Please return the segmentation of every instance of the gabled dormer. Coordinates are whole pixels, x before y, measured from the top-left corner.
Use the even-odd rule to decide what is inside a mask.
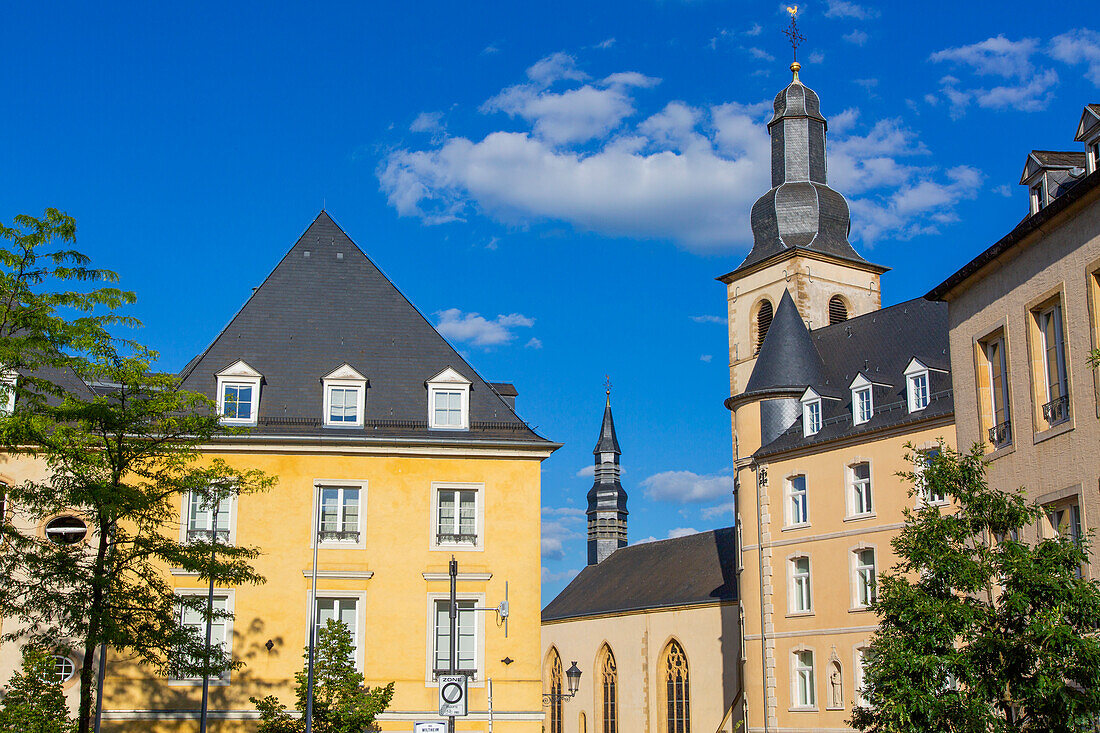
[[[1019,183],[1029,188],[1030,213],[1033,215],[1048,205],[1052,201],[1071,187],[1085,175],[1085,155],[1078,152],[1033,150],[1029,154]]]
[[[257,424],[261,385],[263,376],[243,360],[239,360],[216,374],[218,411],[223,424],[242,426],[253,426]]]
[[[1090,104],[1085,106],[1076,133],[1075,140],[1085,144],[1086,168],[1087,174],[1091,174],[1100,168],[1100,104]]]
[[[469,411],[471,382],[451,367],[447,368],[426,382],[428,393],[428,417],[430,429],[453,430],[469,430]]]
[[[909,412],[917,412],[926,408],[931,400],[931,380],[930,375],[931,369],[919,359],[913,357],[903,372],[906,379],[906,399]]]
[[[811,387],[808,387],[799,400],[802,406],[803,420],[803,433],[804,437],[808,437],[817,433],[821,430],[823,423],[822,396]]]
[[[363,427],[364,423],[366,389],[368,381],[363,375],[348,364],[345,363],[323,378],[323,419],[325,427]]]
[[[853,425],[859,425],[870,421],[874,413],[873,384],[864,373],[860,372],[849,386],[851,394]]]

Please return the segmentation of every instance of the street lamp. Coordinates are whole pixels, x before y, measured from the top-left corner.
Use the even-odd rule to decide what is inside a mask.
[[[567,684],[568,693],[552,692],[543,694],[543,704],[548,705],[559,701],[574,698],[579,689],[580,680],[582,673],[578,667],[576,661],[573,661],[569,669],[565,673]]]

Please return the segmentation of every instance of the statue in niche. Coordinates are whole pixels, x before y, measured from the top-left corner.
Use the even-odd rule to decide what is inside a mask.
[[[830,670],[828,682],[829,686],[830,703],[830,707],[835,708],[839,708],[843,707],[843,689],[841,668],[839,662],[833,661],[830,666]]]

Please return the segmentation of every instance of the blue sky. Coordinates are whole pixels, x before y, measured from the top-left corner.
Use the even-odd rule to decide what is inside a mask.
[[[748,207],[768,186],[766,108],[790,77],[783,5],[713,1],[558,2],[223,4],[8,4],[0,13],[0,172],[0,220],[53,205],[77,216],[80,247],[140,295],[134,313],[146,324],[139,337],[162,352],[161,367],[176,370],[209,342],[324,205],[350,235],[488,379],[515,381],[520,414],[563,448],[543,465],[544,603],[584,564],[583,506],[602,407],[604,374],[610,374],[630,507],[631,542],[730,523],[730,439],[723,287],[713,278],[736,267],[748,249]],[[918,296],[1011,228],[1026,212],[1025,192],[1016,184],[1029,149],[1069,149],[1082,105],[1100,100],[1100,35],[1071,4],[975,3],[880,4],[828,0],[802,4],[802,79],[819,93],[829,125],[829,181],[852,203],[853,243],[868,259],[894,268],[882,281],[886,305]]]

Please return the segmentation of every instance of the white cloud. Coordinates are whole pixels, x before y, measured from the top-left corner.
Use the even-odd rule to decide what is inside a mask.
[[[595,468],[594,464],[590,464],[584,466],[576,472],[576,477],[590,477],[588,478],[594,477],[595,473]]]
[[[1011,77],[1024,78],[1030,75],[1033,69],[1031,58],[1038,46],[1038,39],[1026,38],[1013,42],[1001,35],[977,43],[936,51],[929,56],[930,60],[937,63],[947,61],[968,67],[977,75],[993,75],[1007,78]]]
[[[643,480],[641,484],[647,498],[653,500],[680,503],[689,503],[712,500],[719,497],[729,495],[734,488],[734,481],[731,476],[719,474],[701,475],[685,470],[660,472]]]
[[[570,580],[577,575],[581,571],[578,569],[569,569],[556,572],[550,571],[547,567],[542,567],[541,572],[541,580],[545,583],[554,583],[566,580]]]
[[[503,112],[513,117],[519,116],[533,125],[534,135],[542,140],[556,144],[577,143],[603,136],[618,126],[621,121],[635,112],[627,93],[618,85],[605,88],[597,88],[587,84],[577,89],[556,93],[540,89],[534,85],[517,85],[506,89],[482,105],[481,112]]]
[[[711,507],[706,507],[701,510],[700,514],[703,519],[708,520],[727,515],[733,517],[733,505],[731,500]]]
[[[869,38],[868,34],[862,30],[856,29],[849,33],[842,36],[843,39],[848,42],[858,46],[863,46]]]
[[[652,542],[657,541],[657,537],[651,535],[646,537],[638,539],[629,544],[639,545],[637,544],[644,544]]]
[[[813,64],[820,64],[824,62],[825,57],[823,53],[818,51],[814,51],[809,54],[808,60]]]
[[[1013,192],[1010,187],[1006,184],[1002,184],[993,188],[993,192],[1001,196],[1008,198],[1012,196]]]
[[[699,316],[691,316],[691,320],[697,323],[724,324],[727,322],[725,317],[710,315],[701,315]]]
[[[879,11],[873,8],[869,8],[850,2],[843,0],[827,0],[827,9],[825,13],[826,17],[839,18],[852,18],[862,20],[873,18],[879,16]]]
[[[853,200],[851,206],[854,218],[859,216],[861,240],[870,243],[888,235],[896,239],[905,240],[920,235],[939,233],[939,226],[959,219],[954,209],[960,201],[974,198],[980,190],[985,175],[970,166],[957,166],[946,171],[947,181],[935,181],[920,172],[890,195]]]
[[[776,57],[764,50],[756,47],[749,47],[745,49],[750,55],[759,60],[770,62],[774,61]]]
[[[699,533],[699,530],[689,527],[680,527],[669,530],[668,535],[668,539],[673,539],[687,536]]]
[[[1053,89],[1060,79],[1054,69],[1037,67],[1032,60],[1040,46],[1038,39],[1027,37],[1014,42],[1001,34],[977,43],[936,51],[928,58],[935,63],[948,62],[979,77],[999,77],[1007,81],[993,86],[964,84],[959,78],[949,75],[942,78],[940,92],[948,100],[951,117],[958,118],[974,105],[989,109],[1013,109],[1025,111],[1040,111],[1047,108],[1054,95]],[[1075,44],[1059,43],[1060,36],[1051,43],[1051,55],[1058,58]]]
[[[584,530],[585,516],[584,511],[578,508],[568,507],[542,507],[541,514],[541,545],[543,559],[559,560],[564,558],[566,544],[574,541],[578,541],[585,536]]]
[[[543,344],[541,340],[535,337],[533,337],[525,344],[525,348],[529,348],[538,350],[543,348]]]
[[[758,23],[753,23],[753,25],[747,30],[743,32],[747,36],[753,37],[758,36],[762,33],[763,29],[762,25]]]
[[[704,354],[700,356],[700,361],[707,363],[711,363],[713,356],[709,354]]]
[[[530,327],[534,325],[534,320],[521,314],[515,313],[504,315],[498,315],[494,320],[489,320],[476,313],[463,313],[459,308],[451,308],[435,313],[439,317],[435,327],[443,336],[456,342],[469,342],[476,346],[489,346],[506,344],[516,336],[511,329],[519,327]]]
[[[594,48],[601,49],[608,49],[612,47],[616,42],[616,38],[610,37],[596,44],[595,44]]]
[[[603,79],[603,84],[610,86],[617,85],[645,88],[653,87],[661,83],[661,78],[647,76],[638,72],[618,72],[609,75]]]
[[[499,53],[500,50],[498,46],[494,44],[490,44],[483,49],[481,53],[484,55],[491,55]]]
[[[548,86],[558,81],[567,80],[584,80],[588,75],[576,68],[576,61],[574,57],[563,52],[557,52],[541,59],[527,69],[526,73],[529,79],[537,84]]]
[[[436,132],[442,130],[442,112],[422,112],[414,119],[409,128],[413,132]]]
[[[855,124],[858,119],[860,112],[858,108],[847,108],[840,113],[832,116],[829,122],[829,128],[834,136],[845,132],[851,129]]]
[[[1100,33],[1091,29],[1079,28],[1054,37],[1051,41],[1049,51],[1052,57],[1067,64],[1074,65],[1082,62],[1086,64],[1086,77],[1094,84],[1100,87]]]

